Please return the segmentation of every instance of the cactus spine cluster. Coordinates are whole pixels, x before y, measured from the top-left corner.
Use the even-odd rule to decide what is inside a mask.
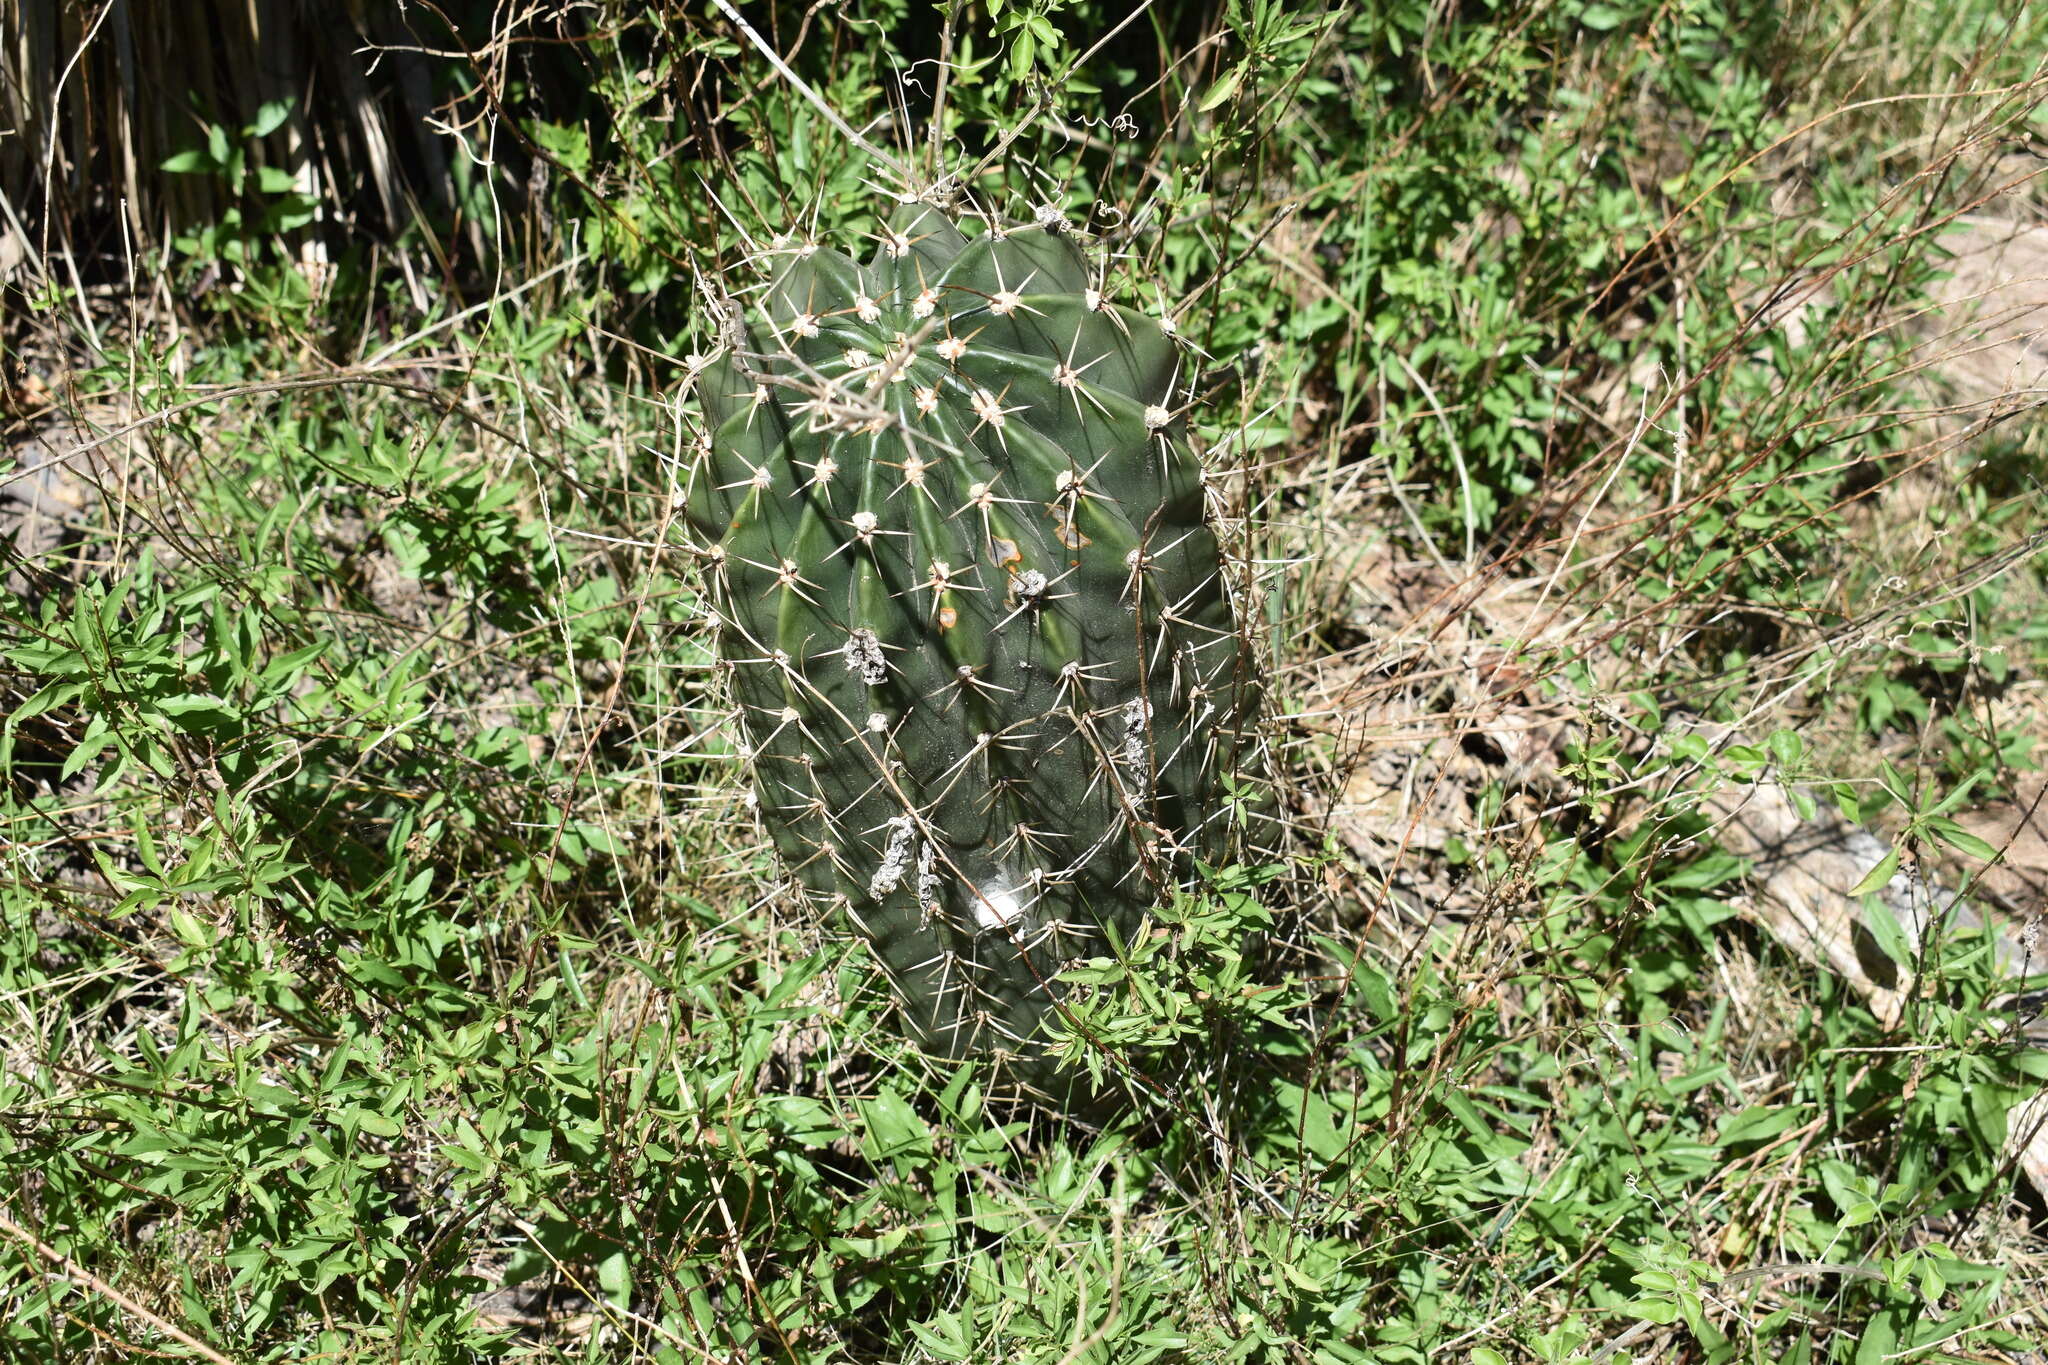
[[[823,246],[777,246],[768,285],[697,378],[710,444],[690,496],[761,814],[807,895],[842,907],[873,942],[924,1045],[953,1055],[1007,1053],[1030,1082],[1035,1039],[1066,965],[1107,952],[1197,857],[1214,858],[1226,823],[1218,788],[1250,690],[1199,466],[1184,437],[1182,354],[1167,324],[1104,297],[1058,217],[965,235],[943,207],[917,202],[896,209],[866,265]]]

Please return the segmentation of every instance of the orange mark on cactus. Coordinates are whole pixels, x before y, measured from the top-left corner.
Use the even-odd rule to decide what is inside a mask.
[[[993,543],[997,566],[1006,568],[1011,565],[1023,563],[1023,557],[1016,542],[1005,538],[994,538]]]
[[[958,620],[958,614],[955,608],[949,606],[940,608],[937,613],[937,623],[940,630],[947,630],[956,625]]]

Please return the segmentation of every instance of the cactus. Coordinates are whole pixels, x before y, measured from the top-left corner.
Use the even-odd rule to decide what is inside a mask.
[[[1205,500],[1201,464],[1185,442],[1180,350],[1168,325],[1104,298],[1058,216],[966,237],[941,207],[913,202],[894,212],[868,265],[826,248],[780,246],[754,316],[697,375],[710,449],[690,494],[761,815],[807,895],[842,906],[874,946],[922,1043],[950,1055],[1007,1055],[1027,1084],[1048,1076],[1034,1042],[1065,966],[1109,951],[1197,858],[1216,859],[1228,822],[1218,792],[1251,690]]]

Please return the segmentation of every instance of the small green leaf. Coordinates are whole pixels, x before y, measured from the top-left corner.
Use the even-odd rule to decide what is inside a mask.
[[[1291,1265],[1283,1262],[1279,1265],[1284,1277],[1297,1287],[1309,1293],[1322,1293],[1326,1289],[1322,1283]]]
[[[357,1107],[347,1111],[348,1116],[360,1131],[379,1137],[396,1137],[403,1130],[397,1121],[375,1111]]]
[[[28,698],[9,718],[9,727],[44,713],[55,707],[66,703],[82,695],[85,689],[85,683],[59,681],[47,685]]]
[[[1222,77],[1217,82],[1205,95],[1198,106],[1198,112],[1207,113],[1228,100],[1235,94],[1242,81],[1249,63],[1248,59],[1240,62]]]
[[[1987,773],[1980,771],[1970,775],[1951,791],[1936,805],[1925,813],[1931,816],[1944,816],[1961,806],[1978,783],[1986,778]]]
[[[597,1275],[599,1286],[615,1307],[624,1308],[630,1304],[632,1295],[632,1279],[630,1259],[627,1252],[621,1248],[598,1262]]]
[[[1983,861],[1991,861],[1998,857],[1999,850],[1984,839],[1965,830],[1952,820],[1944,818],[1932,818],[1923,822],[1923,828],[1939,842],[1951,848]]]
[[[188,911],[174,904],[169,910],[168,916],[174,935],[182,942],[194,948],[211,947],[212,935],[205,925]]]
[[[60,779],[68,780],[79,773],[99,755],[116,738],[112,731],[102,731],[97,734],[89,733],[72,751],[60,769]]]
[[[1892,849],[1847,893],[1852,897],[1859,897],[1877,892],[1888,885],[1897,872],[1900,860],[1899,849]]]
[[[1879,948],[1890,961],[1902,967],[1910,967],[1913,955],[1911,944],[1890,907],[1881,900],[1874,898],[1867,902],[1867,925]]]
[[[264,103],[258,110],[255,120],[247,130],[253,138],[265,138],[282,126],[290,116],[291,108],[290,102],[285,100],[275,100]]]
[[[325,653],[329,647],[330,641],[321,641],[276,657],[264,666],[262,677],[267,682],[278,682],[294,676],[310,663]]]
[[[1721,1145],[1759,1141],[1779,1134],[1797,1125],[1805,1115],[1800,1106],[1785,1105],[1781,1106],[1751,1106],[1723,1120],[1719,1126],[1718,1134]]]
[[[573,828],[590,850],[603,855],[617,857],[624,851],[617,836],[608,829],[590,822],[578,821]]]
[[[1676,1321],[1679,1311],[1678,1305],[1670,1299],[1654,1298],[1640,1298],[1622,1306],[1621,1311],[1629,1316],[1660,1325],[1668,1325]]]

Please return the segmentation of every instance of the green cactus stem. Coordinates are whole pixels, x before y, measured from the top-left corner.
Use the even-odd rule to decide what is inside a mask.
[[[1105,954],[1198,859],[1215,860],[1227,832],[1218,779],[1230,766],[1252,687],[1179,401],[1182,353],[1165,324],[1103,297],[1075,243],[1052,222],[964,235],[941,207],[911,203],[893,214],[869,263],[817,246],[781,247],[743,332],[698,374],[710,452],[690,491],[761,815],[807,895],[841,907],[875,946],[920,1041],[950,1055],[1008,1055],[1028,1082],[1041,1021],[1057,1000],[1056,975],[1074,960]]]

